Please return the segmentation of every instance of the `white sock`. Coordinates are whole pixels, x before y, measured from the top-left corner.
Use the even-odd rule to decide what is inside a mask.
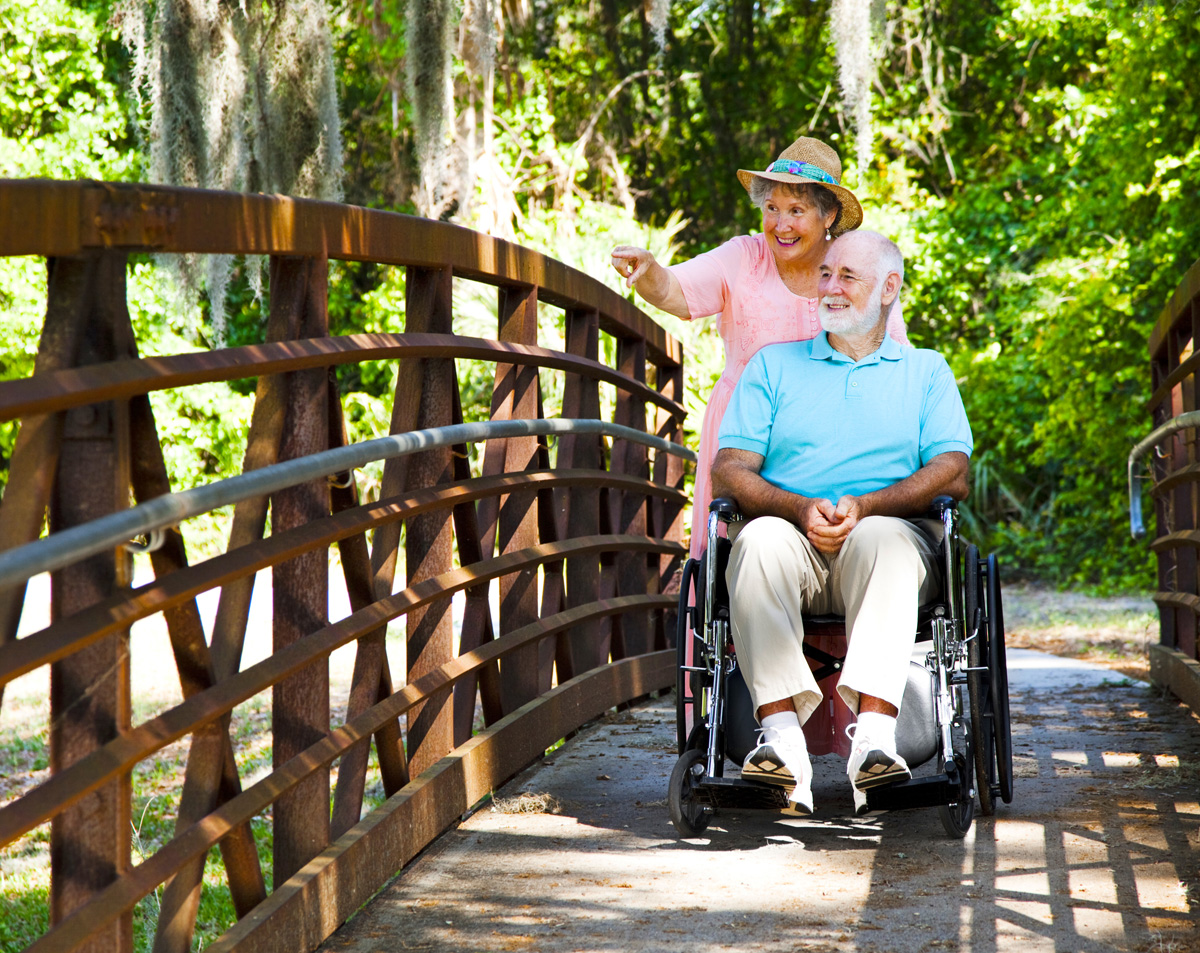
[[[762,717],[761,725],[764,730],[764,740],[770,742],[782,737],[787,734],[790,740],[800,744],[804,744],[804,737],[796,711],[784,711]]]
[[[859,713],[855,733],[856,737],[861,732],[871,739],[874,744],[882,746],[894,751],[895,743],[896,717],[876,712]]]

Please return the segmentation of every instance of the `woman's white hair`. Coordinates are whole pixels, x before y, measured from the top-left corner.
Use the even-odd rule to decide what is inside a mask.
[[[840,218],[842,207],[840,201],[833,192],[821,186],[806,182],[796,183],[780,182],[755,176],[750,179],[749,194],[752,201],[761,211],[775,190],[779,188],[792,197],[805,198],[813,203],[823,218],[834,211]],[[834,226],[838,222],[835,217]]]

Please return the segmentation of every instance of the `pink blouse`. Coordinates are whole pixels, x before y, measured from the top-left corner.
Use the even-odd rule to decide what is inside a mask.
[[[717,248],[670,268],[681,284],[691,319],[717,314],[717,329],[725,349],[725,366],[707,404],[702,426],[692,516],[691,554],[698,557],[705,547],[707,512],[712,495],[710,470],[717,451],[720,425],[736,383],[751,357],[764,345],[812,339],[822,330],[817,309],[819,299],[797,296],[788,289],[779,274],[764,235],[738,236]],[[898,298],[887,318],[887,333],[904,346],[909,344]]]

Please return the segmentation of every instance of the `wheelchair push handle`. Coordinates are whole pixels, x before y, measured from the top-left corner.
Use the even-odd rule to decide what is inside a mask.
[[[938,495],[931,503],[927,515],[929,518],[943,519],[946,512],[953,512],[957,510],[957,502],[953,497],[946,495]]]
[[[724,522],[738,521],[742,518],[740,512],[737,502],[731,498],[722,497],[711,500],[709,511],[710,515],[715,514]]]

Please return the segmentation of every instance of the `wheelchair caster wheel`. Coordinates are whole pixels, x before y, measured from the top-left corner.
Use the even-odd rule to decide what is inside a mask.
[[[972,758],[969,748],[965,755],[956,755],[954,760],[958,779],[958,797],[956,802],[939,806],[939,817],[946,832],[951,838],[962,839],[970,829],[974,820],[976,791],[972,776]]]
[[[688,838],[697,836],[707,828],[711,817],[711,809],[701,798],[698,783],[704,773],[705,753],[698,750],[687,750],[678,760],[672,772],[669,784],[668,806],[672,823],[681,837]]]

